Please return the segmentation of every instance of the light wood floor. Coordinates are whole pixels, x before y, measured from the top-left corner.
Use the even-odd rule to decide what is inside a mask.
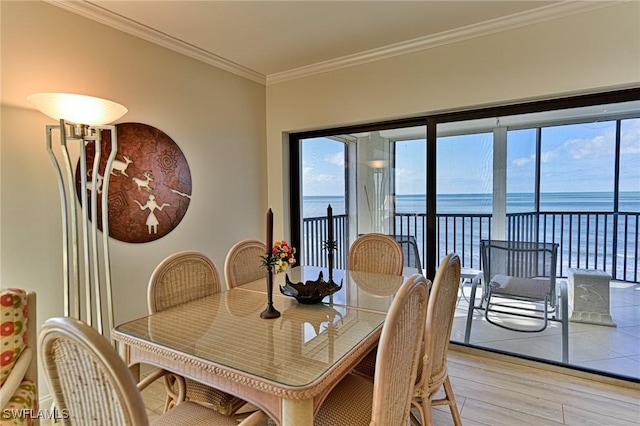
[[[484,425],[499,426],[536,425],[615,426],[640,424],[640,385],[626,382],[624,387],[613,383],[603,383],[585,378],[542,370],[536,364],[526,365],[516,364],[499,359],[491,359],[486,356],[460,352],[453,350],[449,352],[448,364],[452,383],[463,422],[465,426]],[[142,392],[151,420],[161,412],[163,403],[163,389],[161,383],[156,383]],[[447,407],[436,407],[434,414],[436,425],[453,425]]]
[[[520,425],[573,425],[580,426],[599,425],[604,426],[640,424],[640,386],[635,386],[635,389],[609,384],[600,383],[592,380],[498,360],[489,359],[485,356],[470,355],[450,350],[448,360],[449,371],[457,402],[464,424],[468,426],[479,425],[505,426]],[[434,415],[437,425],[446,425],[453,424],[445,407],[437,407]]]

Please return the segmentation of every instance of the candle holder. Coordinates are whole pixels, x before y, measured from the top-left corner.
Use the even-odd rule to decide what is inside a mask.
[[[266,265],[267,271],[267,293],[268,301],[266,309],[259,316],[264,319],[271,319],[280,317],[281,313],[273,307],[273,277],[274,279],[273,269],[272,265]]]
[[[333,280],[334,258],[334,252],[337,248],[337,241],[330,239],[323,242],[323,247],[327,250],[328,260],[328,275],[329,283],[336,284]]]
[[[267,308],[260,314],[260,318],[267,319],[279,318],[280,312],[273,307],[273,290],[274,268],[276,260],[273,253],[273,213],[270,207],[267,213],[267,233],[266,252],[264,257],[262,258],[263,264],[267,271],[267,295],[268,301]]]

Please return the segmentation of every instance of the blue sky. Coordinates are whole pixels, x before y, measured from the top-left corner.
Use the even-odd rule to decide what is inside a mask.
[[[615,122],[597,122],[591,123],[543,128],[541,187],[542,192],[572,192],[613,191],[615,132]],[[489,193],[492,189],[492,145],[491,133],[440,138],[437,151],[438,177],[437,185],[439,193]],[[303,178],[305,195],[340,195],[344,193],[344,159],[342,143],[324,138],[306,140],[303,149]],[[533,192],[535,165],[535,132],[531,130],[509,131],[508,160],[508,192]],[[399,142],[397,146],[396,179],[397,194],[419,194],[425,192],[425,140]],[[621,169],[620,190],[625,191],[640,191],[640,119],[624,120],[621,132]]]

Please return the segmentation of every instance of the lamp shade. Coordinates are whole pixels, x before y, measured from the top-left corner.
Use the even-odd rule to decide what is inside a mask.
[[[41,93],[29,95],[26,99],[30,102],[43,113],[55,120],[63,119],[72,123],[92,126],[108,124],[116,120],[124,115],[128,111],[126,107],[112,101],[84,95],[60,93]]]
[[[388,161],[384,160],[372,160],[367,162],[368,166],[375,169],[381,169],[385,167],[388,163]]]

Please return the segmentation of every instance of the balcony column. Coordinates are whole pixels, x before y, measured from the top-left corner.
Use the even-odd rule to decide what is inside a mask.
[[[389,139],[380,136],[379,132],[372,132],[363,137],[359,137],[357,144],[358,172],[357,176],[359,209],[358,220],[358,233],[362,234],[372,232],[389,233],[390,225],[389,203],[390,185],[389,181],[390,173],[390,166]]]
[[[507,186],[507,127],[500,127],[498,122],[493,131],[493,211],[492,238],[499,240],[507,240],[506,202]]]

